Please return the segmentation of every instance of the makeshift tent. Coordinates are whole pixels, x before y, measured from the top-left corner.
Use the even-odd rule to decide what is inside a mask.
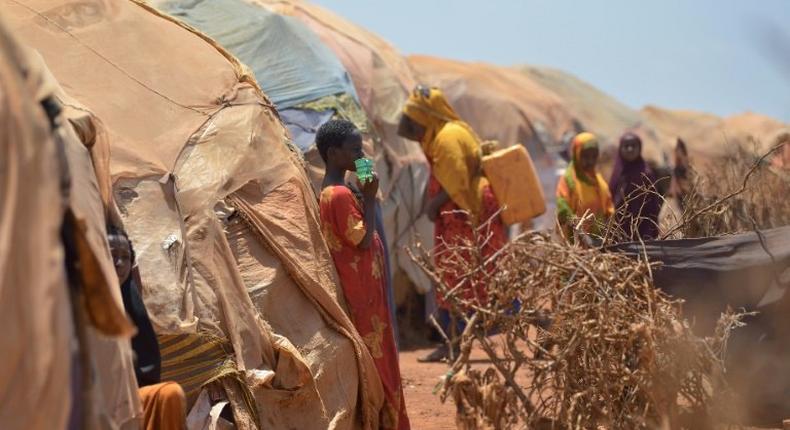
[[[553,198],[558,177],[554,156],[547,149],[557,143],[563,134],[575,127],[573,118],[561,99],[554,93],[542,87],[517,70],[480,63],[468,63],[424,56],[410,56],[409,61],[422,83],[442,88],[451,103],[461,117],[471,125],[483,140],[498,140],[504,146],[522,144],[527,148],[538,172],[548,203],[547,213],[534,223],[537,228],[552,228],[554,224],[554,207]]]
[[[0,366],[0,421],[6,430],[66,428],[72,401],[70,387],[72,325],[66,275],[63,264],[64,254],[59,231],[63,216],[63,197],[61,193],[60,168],[55,145],[49,131],[49,122],[36,97],[35,91],[24,81],[22,48],[0,20],[0,173],[0,284],[0,322],[6,329],[0,339],[0,349],[3,355]]]
[[[425,217],[419,218],[422,201],[422,196],[429,174],[426,160],[418,144],[398,137],[396,132],[402,106],[415,83],[409,65],[391,45],[374,34],[363,29],[324,9],[309,3],[296,0],[250,0],[255,4],[284,15],[295,18],[307,25],[336,55],[351,76],[357,94],[372,127],[371,132],[374,139],[373,149],[383,200],[383,222],[388,240],[392,265],[396,269],[394,275],[398,303],[402,303],[411,282],[422,292],[430,290],[430,282],[407,254],[406,249],[419,239],[427,247],[432,246],[432,225]],[[308,160],[318,155],[307,153]],[[289,114],[283,113],[284,119]]]
[[[775,135],[789,125],[759,114],[748,113],[722,118],[715,115],[699,112],[663,109],[655,106],[647,106],[640,111],[645,121],[657,130],[659,142],[663,145],[663,150],[671,155],[677,137],[681,137],[687,145],[693,159],[694,167],[700,169],[715,168],[715,164],[708,163],[737,147],[756,152],[764,152],[769,149]]]
[[[578,122],[581,129],[595,133],[604,147],[610,151],[616,150],[620,136],[627,131],[634,131],[642,138],[645,158],[659,163],[663,162],[662,151],[656,131],[646,123],[645,119],[640,116],[639,112],[626,106],[614,98],[575,76],[569,73],[559,70],[545,67],[525,66],[517,68],[535,82],[556,94],[563,100],[566,107]]]
[[[787,359],[790,349],[787,340],[790,335],[790,227],[718,237],[621,244],[609,249],[629,254],[636,258],[646,257],[661,264],[654,272],[655,285],[671,295],[684,300],[683,307],[686,316],[700,335],[711,335],[721,313],[729,309],[756,312],[745,319],[747,326],[733,330],[730,340],[726,361],[728,378],[736,392],[743,395],[744,417],[751,424],[778,426],[790,413],[790,365]]]
[[[242,0],[204,0],[200,1],[160,0],[152,3],[159,9],[181,20],[212,38],[251,68],[260,86],[280,111],[336,94],[348,94],[356,98],[355,90],[343,66],[337,58],[312,31],[295,18],[279,15]]]
[[[320,231],[315,200],[303,169],[272,106],[243,67],[221,47],[140,3],[117,0],[86,5],[66,0],[19,3],[6,0],[0,2],[15,31],[42,54],[65,89],[103,122],[95,127],[105,126],[112,146],[111,165],[115,197],[138,256],[144,299],[163,344],[182,357],[163,356],[165,375],[190,377],[181,383],[196,390],[205,382],[215,381],[229,399],[238,428],[375,428],[382,402],[382,390],[370,355],[339,303],[336,274]],[[210,367],[171,369],[204,354],[220,360],[206,360]],[[185,351],[177,347],[184,343],[196,346]]]
[[[295,18],[280,15],[243,0],[186,1],[182,0],[161,0],[153,3],[158,9],[175,17],[210,37],[237,57],[252,70],[258,83],[277,108],[292,137],[292,141],[305,155],[314,188],[319,191],[325,165],[314,148],[315,135],[320,126],[333,117],[351,120],[364,132],[368,132],[368,121],[358,103],[355,90],[345,69],[337,58],[309,28]]]
[[[333,117],[351,120],[361,130],[370,153],[372,143],[366,116],[356,101],[355,91],[344,68],[336,57],[311,30],[295,18],[276,14],[263,7],[240,0],[216,0],[196,1],[166,0],[155,4],[159,9],[176,17],[216,40],[252,68],[257,80],[278,108],[281,118],[288,128],[295,144],[305,154],[310,178],[316,193],[320,193],[325,167],[314,143],[318,127]],[[380,226],[382,239],[387,247],[386,234]],[[387,291],[392,305],[391,288]],[[387,176],[380,181],[386,186]],[[394,305],[390,311],[395,314]]]
[[[109,180],[106,143],[84,126],[85,112],[60,105],[68,99],[36,52],[26,48],[17,50],[21,54],[7,64],[20,64],[32,95],[28,101],[21,97],[16,101],[40,103],[47,116],[46,129],[48,134],[35,142],[39,147],[20,152],[55,152],[58,162],[38,178],[46,184],[48,180],[57,184],[59,193],[46,199],[47,208],[25,215],[25,219],[35,220],[45,214],[57,220],[53,232],[45,220],[33,229],[58,241],[45,249],[36,250],[39,255],[52,257],[48,250],[58,255],[37,267],[27,265],[36,264],[37,256],[9,270],[13,274],[20,269],[35,281],[44,272],[60,277],[67,268],[68,282],[60,283],[54,291],[43,286],[40,292],[48,294],[38,303],[21,306],[7,313],[14,318],[18,311],[34,316],[31,323],[18,326],[36,328],[42,318],[36,312],[40,310],[52,313],[54,326],[43,329],[53,333],[40,341],[53,349],[41,353],[16,336],[11,337],[36,356],[22,360],[37,365],[53,356],[59,362],[50,369],[37,369],[44,375],[53,376],[54,391],[69,389],[57,403],[71,407],[69,425],[87,428],[132,428],[137,425],[141,410],[134,373],[129,338],[132,328],[123,309],[118,283],[107,243],[105,230],[106,216],[109,212],[109,182],[102,185],[101,177]],[[11,417],[2,421],[14,428],[17,422],[41,416],[42,411],[31,411],[32,416],[18,415],[25,406],[10,404],[17,408],[9,412]],[[20,225],[18,231],[26,235],[14,246],[24,250],[32,230]],[[17,390],[51,390],[50,385],[33,385]],[[64,367],[69,371],[66,381],[58,380],[57,369]],[[29,192],[28,200],[35,203],[38,189]],[[62,421],[61,413],[55,411],[52,418],[56,422]],[[15,392],[9,398],[26,399],[25,395]],[[44,426],[32,425],[23,428],[49,428],[50,423]],[[51,344],[53,339],[60,339],[61,348]],[[9,190],[9,197],[18,198],[13,190]],[[26,372],[20,371],[19,377],[27,377]],[[29,284],[24,279],[14,284]],[[24,209],[24,203],[13,206]],[[47,188],[45,184],[42,188],[45,196]],[[33,392],[31,398],[41,395]],[[9,303],[19,303],[9,298]],[[34,334],[29,340],[38,339]]]

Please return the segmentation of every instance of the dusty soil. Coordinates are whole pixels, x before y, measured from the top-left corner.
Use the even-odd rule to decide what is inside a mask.
[[[455,430],[455,406],[450,398],[443,405],[438,395],[433,392],[440,379],[448,371],[448,365],[444,363],[419,363],[417,359],[431,352],[431,348],[406,350],[400,353],[400,367],[403,380],[405,398],[412,429],[417,430]],[[475,350],[472,355],[474,367],[488,368],[489,362],[485,360],[482,351]],[[744,430],[758,430],[753,427],[749,427]]]
[[[408,412],[412,428],[416,430],[426,429],[435,430],[452,430],[456,428],[454,420],[455,412],[455,407],[450,399],[442,405],[438,395],[433,395],[433,391],[440,378],[448,371],[448,365],[444,363],[418,363],[417,358],[429,354],[432,349],[419,349],[411,351],[404,351],[400,353],[400,367],[403,380],[404,392]]]

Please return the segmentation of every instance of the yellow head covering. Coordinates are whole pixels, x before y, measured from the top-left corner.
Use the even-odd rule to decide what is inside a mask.
[[[422,148],[432,167],[432,173],[451,198],[460,208],[469,211],[474,217],[479,213],[481,190],[487,183],[480,173],[481,157],[480,140],[468,124],[462,121],[439,89],[418,86],[411,94],[403,109],[404,115],[425,128],[425,134],[421,142]]]
[[[420,85],[413,90],[403,109],[403,113],[408,117],[425,128],[426,132],[422,142],[423,150],[432,143],[440,130],[447,122],[460,121],[460,117],[449,104],[442,91],[437,88],[430,88]]]

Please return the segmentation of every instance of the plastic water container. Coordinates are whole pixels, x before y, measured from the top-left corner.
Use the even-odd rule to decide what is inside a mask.
[[[485,174],[500,205],[504,208],[501,217],[504,223],[508,225],[530,221],[546,212],[546,200],[535,167],[526,149],[521,145],[515,145],[508,148],[496,151],[482,158],[482,166]]]

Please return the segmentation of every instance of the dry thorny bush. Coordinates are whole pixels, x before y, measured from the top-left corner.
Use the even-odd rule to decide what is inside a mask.
[[[683,316],[681,303],[654,287],[651,275],[656,264],[605,251],[599,247],[574,246],[537,232],[523,233],[493,256],[484,257],[482,251],[487,240],[485,224],[476,230],[474,241],[443,248],[444,260],[454,264],[436,267],[429,252],[419,247],[412,255],[450,305],[452,313],[464,319],[467,327],[455,341],[462,347],[440,387],[442,400],[452,397],[457,407],[457,427],[463,429],[543,428],[576,429],[710,428],[716,422],[736,420],[728,406],[733,398],[725,382],[723,358],[731,330],[741,325],[743,314],[723,313],[713,337],[696,337]],[[698,176],[685,201],[685,209],[674,229],[688,238],[785,225],[790,221],[790,203],[785,197],[790,188],[787,179],[769,170],[763,162],[776,148],[758,159],[739,152],[722,163],[728,169],[707,177]],[[469,357],[474,344],[478,344],[492,364],[485,370],[474,369]],[[604,227],[603,244],[619,241],[614,222]],[[486,292],[471,300],[457,292],[470,289]],[[459,280],[457,285],[444,284],[448,269]]]
[[[475,243],[447,248],[445,252],[475,255],[461,280],[477,279],[488,294],[484,300],[468,300],[451,292],[447,297],[457,315],[466,315],[466,328],[460,338],[461,351],[444,380],[441,392],[443,400],[451,395],[457,404],[457,427],[465,429],[541,428],[580,429],[596,428],[621,429],[653,428],[667,424],[670,428],[699,428],[714,413],[724,391],[722,356],[730,330],[739,324],[738,315],[723,315],[716,335],[705,340],[695,336],[682,318],[679,304],[652,286],[651,264],[620,255],[554,242],[540,233],[528,232],[511,242],[496,256],[484,261],[479,251],[486,238],[478,237]],[[440,294],[460,290],[442,283],[442,269],[433,267],[426,252],[416,258],[437,284]],[[493,366],[484,372],[472,368],[469,358],[473,343],[478,343]],[[513,307],[516,301],[521,305],[517,312]]]
[[[790,225],[790,201],[787,197],[790,192],[790,177],[784,172],[771,167],[768,161],[771,156],[781,149],[785,143],[779,143],[760,157],[755,156],[756,150],[751,150],[738,146],[731,146],[726,154],[715,160],[716,169],[711,168],[702,173],[695,174],[689,191],[683,199],[682,213],[676,216],[678,223],[673,230],[688,238],[723,235]],[[755,142],[751,142],[754,148],[760,146]]]

